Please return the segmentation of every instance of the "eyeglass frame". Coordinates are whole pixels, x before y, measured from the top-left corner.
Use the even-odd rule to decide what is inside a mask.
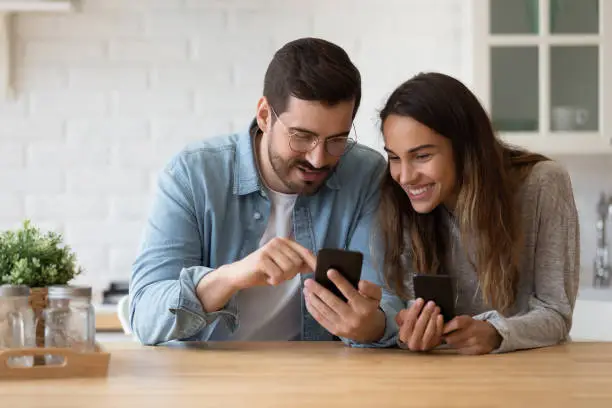
[[[355,138],[351,138],[350,136],[335,136],[327,139],[323,142],[325,147],[325,152],[330,155],[336,157],[341,157],[348,153],[357,143],[357,134],[354,122],[351,122],[351,127],[355,134]],[[291,141],[295,136],[297,132],[291,132],[290,127],[285,124],[280,118],[273,107],[268,103],[270,109],[276,118],[285,128],[289,136],[289,145],[290,149],[296,153],[308,153],[312,151],[321,143],[321,139],[319,135],[312,134],[310,135],[313,139],[312,147],[307,150],[303,151],[297,150],[292,147]],[[337,138],[346,138],[347,143],[345,148],[341,155],[336,155],[329,152],[327,145],[327,141],[331,139],[335,139]],[[353,143],[349,143],[350,140]]]

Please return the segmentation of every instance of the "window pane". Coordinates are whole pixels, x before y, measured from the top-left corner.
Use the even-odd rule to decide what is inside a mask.
[[[568,131],[575,130],[594,131],[598,130],[599,93],[598,74],[598,46],[553,46],[550,53],[551,61],[550,75],[551,79],[551,130]]]
[[[570,34],[583,33],[598,33],[599,29],[599,0],[551,0],[550,7],[550,23],[551,33],[566,33]]]
[[[539,117],[538,113],[539,101],[538,58],[538,48],[534,46],[524,47],[491,47],[491,87],[492,91],[491,100],[491,111],[493,123],[496,130],[505,131],[537,131],[539,127]]]
[[[539,29],[539,13],[538,9],[539,5],[539,0],[490,0],[490,32],[493,34],[523,34],[538,33]]]

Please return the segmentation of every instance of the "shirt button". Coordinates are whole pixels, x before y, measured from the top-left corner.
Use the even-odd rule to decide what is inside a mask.
[[[255,212],[253,216],[254,219],[256,220],[260,220],[262,217],[261,213],[257,212]]]

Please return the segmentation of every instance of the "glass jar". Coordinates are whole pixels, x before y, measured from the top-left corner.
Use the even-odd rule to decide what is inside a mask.
[[[24,285],[2,285],[0,288],[0,349],[5,348],[31,348],[36,347],[35,338],[35,317],[34,312],[29,304],[30,288]],[[12,366],[29,367],[33,366],[33,356],[9,357],[8,364]]]
[[[48,306],[44,313],[45,323],[45,347],[52,347],[69,348],[78,352],[95,352],[95,315],[94,308],[91,302],[92,291],[90,287],[64,286],[50,286],[48,290]],[[61,364],[63,360],[60,356],[48,355],[45,358],[47,364]]]

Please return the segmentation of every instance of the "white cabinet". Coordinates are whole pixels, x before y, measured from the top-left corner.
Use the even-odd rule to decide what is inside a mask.
[[[573,341],[612,341],[612,288],[603,289],[586,287],[581,287],[579,291],[574,310],[573,317],[573,323],[570,335]]]
[[[470,13],[472,62],[472,88],[486,108],[499,135],[508,142],[547,154],[563,154],[612,152],[612,1],[596,0],[472,0]]]

